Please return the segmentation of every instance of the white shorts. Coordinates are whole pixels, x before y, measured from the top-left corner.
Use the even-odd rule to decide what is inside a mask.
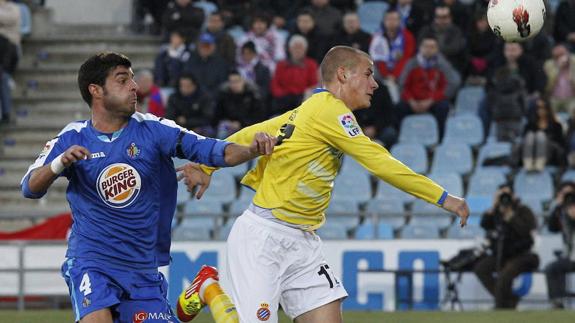
[[[241,322],[249,323],[258,322],[278,323],[278,303],[287,315],[293,319],[304,313],[348,296],[340,280],[335,276],[323,257],[321,240],[317,235],[287,226],[259,217],[247,209],[236,221],[227,240],[227,269],[225,273],[229,293],[235,304]]]

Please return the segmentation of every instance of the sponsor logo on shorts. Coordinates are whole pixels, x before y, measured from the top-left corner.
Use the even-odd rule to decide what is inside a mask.
[[[155,312],[146,312],[142,311],[140,312],[134,313],[133,319],[133,323],[142,323],[146,321],[147,320],[163,320],[170,323],[173,322],[171,314],[167,313]]]
[[[85,297],[82,302],[82,306],[85,308],[91,305],[91,302],[89,298]]]
[[[129,206],[137,197],[141,189],[141,179],[139,174],[135,168],[127,164],[121,163],[115,163],[105,168],[98,177],[97,182],[97,190],[104,203],[113,208],[123,208]]]
[[[128,155],[131,159],[134,159],[138,157],[141,151],[136,145],[135,143],[131,143],[131,144],[127,149],[126,151]]]
[[[350,112],[339,116],[339,121],[344,130],[350,137],[354,137],[360,134],[361,134],[361,129]]]
[[[268,321],[271,316],[271,312],[269,308],[269,304],[265,303],[261,303],[259,308],[256,313],[257,318],[261,321]]]

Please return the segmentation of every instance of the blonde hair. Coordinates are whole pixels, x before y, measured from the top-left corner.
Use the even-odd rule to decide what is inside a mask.
[[[366,53],[353,47],[345,46],[333,46],[324,57],[320,65],[322,84],[330,83],[334,80],[338,67],[344,67],[345,69],[354,70],[360,61],[359,57],[364,57],[371,60],[370,56]]]

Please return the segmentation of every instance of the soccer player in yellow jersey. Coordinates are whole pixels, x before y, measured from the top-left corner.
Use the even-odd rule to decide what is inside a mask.
[[[256,191],[252,204],[236,221],[227,240],[227,270],[225,274],[231,295],[241,322],[278,322],[278,304],[297,323],[342,322],[341,303],[347,294],[343,286],[330,269],[324,258],[320,238],[314,233],[325,221],[324,211],[328,206],[334,181],[340,166],[343,154],[348,154],[374,175],[396,187],[458,215],[463,227],[470,212],[464,199],[449,194],[440,186],[426,177],[415,173],[395,158],[383,147],[373,142],[363,134],[352,113],[355,110],[369,107],[372,95],[377,86],[373,74],[373,62],[367,54],[351,47],[336,46],[325,55],[320,67],[323,87],[298,107],[280,116],[243,129],[226,140],[246,145],[257,130],[278,135],[278,143],[271,155],[260,158],[256,167],[243,178],[242,183]],[[209,175],[214,169],[190,164],[184,171],[189,187],[200,186],[200,195],[209,185]]]

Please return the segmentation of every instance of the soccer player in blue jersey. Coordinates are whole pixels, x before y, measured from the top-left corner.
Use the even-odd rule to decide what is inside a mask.
[[[233,166],[263,154],[271,154],[276,139],[264,133],[257,133],[249,147],[203,137],[179,127],[172,121],[136,112],[136,95],[137,85],[134,81],[130,60],[121,54],[102,53],[91,57],[80,67],[78,78],[80,92],[91,110],[91,119],[69,123],[54,139],[49,141],[35,162],[30,166],[21,183],[23,194],[29,198],[41,198],[57,177],[64,176],[69,180],[67,195],[74,219],[62,272],[70,291],[76,321],[85,323],[138,322],[172,322],[176,321],[166,298],[167,283],[157,267],[169,264],[170,233],[171,223],[176,204],[177,178],[171,157],[183,158],[214,166]]]

